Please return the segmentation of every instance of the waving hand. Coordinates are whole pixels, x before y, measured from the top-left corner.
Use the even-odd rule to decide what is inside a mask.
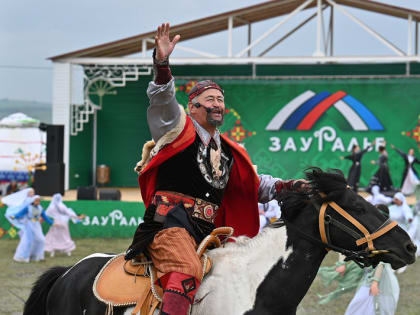
[[[169,35],[170,27],[169,23],[163,23],[162,25],[158,27],[157,33],[155,37],[156,53],[156,59],[159,61],[163,61],[169,57],[173,50],[176,44],[179,40],[180,39],[180,35],[176,35],[171,42]]]

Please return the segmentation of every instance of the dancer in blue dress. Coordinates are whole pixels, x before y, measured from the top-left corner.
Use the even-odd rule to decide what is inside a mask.
[[[23,229],[22,227],[23,234],[15,252],[14,260],[18,262],[24,262],[44,260],[44,252],[45,238],[43,234],[40,219],[43,218],[48,224],[53,224],[53,222],[50,218],[46,216],[44,211],[40,204],[40,197],[36,195],[29,199],[29,203],[24,205],[18,213],[11,218],[14,219],[20,219],[23,223]]]

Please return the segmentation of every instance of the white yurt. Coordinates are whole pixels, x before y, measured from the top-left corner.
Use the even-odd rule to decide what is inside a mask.
[[[29,178],[28,171],[33,165],[45,162],[46,152],[46,132],[39,128],[40,122],[37,120],[28,116],[23,113],[14,113],[0,120],[0,193],[4,191],[10,181],[15,180],[21,185],[25,185]]]

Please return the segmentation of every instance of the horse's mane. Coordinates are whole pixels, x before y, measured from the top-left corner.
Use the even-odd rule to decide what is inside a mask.
[[[263,228],[256,236],[252,237],[245,236],[231,237],[234,242],[228,242],[224,245],[222,250],[216,249],[210,251],[212,254],[217,253],[221,255],[227,255],[228,253],[241,254],[252,252],[263,247],[268,244],[274,244],[279,242],[279,237],[277,231],[270,228]],[[270,227],[274,227],[278,228],[284,226],[284,224],[274,222],[269,225]]]
[[[309,183],[309,188],[302,192],[288,191],[283,192],[278,196],[278,200],[281,206],[282,213],[282,217],[287,220],[291,220],[304,208],[309,204],[309,200],[312,199],[320,202],[334,200],[341,196],[346,189],[347,183],[342,172],[337,169],[328,169],[326,173],[322,169],[315,167],[311,167],[305,170],[305,176]],[[324,193],[321,197],[320,193]]]

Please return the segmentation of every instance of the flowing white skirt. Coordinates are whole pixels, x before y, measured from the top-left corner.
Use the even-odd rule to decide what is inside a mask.
[[[410,167],[404,180],[404,182],[401,191],[404,195],[409,195],[413,193],[414,193],[416,186],[420,184],[420,182],[419,180],[413,171],[411,167]]]
[[[76,247],[74,242],[71,238],[69,229],[68,222],[58,222],[51,227],[46,235],[45,246],[45,251],[50,252],[58,251],[66,253],[73,251]]]
[[[45,238],[43,234],[41,225],[39,221],[34,221],[27,219],[22,230],[23,234],[17,247],[14,257],[14,259],[20,261],[27,260],[39,261],[44,259],[44,250]]]

